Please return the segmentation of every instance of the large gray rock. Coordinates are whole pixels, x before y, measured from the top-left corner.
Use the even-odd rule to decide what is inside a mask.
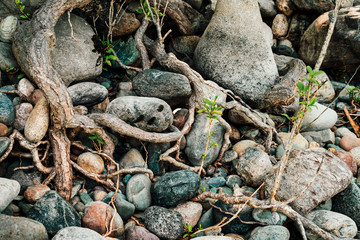
[[[349,217],[354,220],[358,228],[360,228],[360,200],[359,202],[360,196],[360,190],[358,186],[354,183],[352,181],[349,186],[343,191],[338,194],[332,198],[332,205],[333,203],[332,211],[338,212],[343,214]]]
[[[345,189],[349,185],[352,178],[352,173],[345,163],[340,159],[331,153],[327,152],[323,153],[309,150],[304,151],[300,150],[293,150],[290,155],[287,166],[284,172],[277,195],[280,200],[287,200],[296,196],[305,189],[308,184],[313,180],[311,185],[305,192],[302,197],[297,199],[290,204],[293,208],[301,214],[306,214],[321,203],[328,200],[338,193]],[[274,180],[278,170],[279,164],[277,164],[265,180],[266,184],[265,191],[269,193],[274,184]],[[322,163],[321,167],[318,173],[316,173],[321,163]],[[314,176],[316,177],[313,181]]]
[[[190,97],[192,92],[189,80],[183,75],[177,73],[167,72],[162,71],[154,69],[148,69],[138,73],[134,78],[132,82],[133,88],[136,94],[140,96],[149,97],[154,97],[162,99],[168,103],[174,105],[183,102]]]
[[[125,96],[123,97],[119,97],[110,102],[107,108],[106,112],[110,113],[115,115],[122,120],[130,124],[147,131],[161,132],[165,130],[170,127],[173,121],[173,115],[170,106],[164,101],[160,99],[156,98],[145,97],[129,96]]]
[[[214,81],[220,85],[233,91],[251,106],[256,107],[260,105],[267,89],[275,83],[278,78],[278,74],[271,48],[267,41],[263,30],[262,21],[259,8],[257,1],[250,1],[218,0],[216,10],[195,51],[194,59],[197,68],[205,77]]]
[[[83,105],[89,107],[95,105],[104,101],[108,95],[108,90],[103,86],[99,84],[91,82],[81,82],[83,83],[78,83],[73,85],[68,88],[69,93],[74,106],[79,105]]]
[[[321,228],[326,231],[341,239],[350,239],[354,238],[357,233],[357,227],[354,221],[349,217],[345,215],[338,213],[326,210],[315,210],[306,215],[305,217],[312,221]],[[313,232],[307,231],[306,234],[309,240],[320,240],[324,238],[322,238]]]
[[[161,207],[156,206],[152,206],[147,209],[144,213],[145,220],[145,224],[146,228],[162,239],[175,240],[179,238],[182,234],[184,225],[183,218],[180,213],[172,210]]]
[[[0,239],[5,240],[48,240],[48,235],[46,230],[43,224],[34,220],[28,218],[22,217],[16,217],[0,214]]]
[[[57,234],[51,239],[54,240],[102,240],[106,240],[107,238],[102,237],[100,234],[88,228],[76,227],[66,227],[57,232]]]
[[[202,155],[204,154],[208,137],[210,120],[207,115],[202,113],[196,115],[194,123],[189,133],[186,137],[187,142],[185,150],[185,153],[191,163],[195,166],[200,166],[202,161]],[[210,164],[215,161],[221,149],[224,137],[225,129],[216,119],[213,119],[210,130],[213,134],[210,139],[210,143],[213,142],[219,145],[218,146],[214,146],[210,149],[207,149],[207,154],[204,162],[204,166],[208,166]]]
[[[318,103],[315,103],[315,107],[312,107],[312,111],[311,112],[307,111],[304,116],[303,121],[301,127],[301,131],[319,131],[332,128],[335,124],[337,121],[338,117],[336,112],[330,108]]]
[[[20,184],[16,181],[5,178],[0,178],[0,197],[1,195],[0,202],[0,213],[8,206],[19,193],[20,191]]]
[[[68,22],[67,14],[63,14],[60,18],[55,27],[56,40],[56,44],[51,53],[51,63],[55,70],[60,74],[62,79],[66,85],[69,85],[71,82],[93,78],[101,74],[102,70],[102,57],[100,53],[96,52],[92,38],[95,34],[92,28],[84,19],[73,14],[71,14],[71,21],[73,32],[73,36],[78,40],[74,40],[71,35],[71,29]]]
[[[51,190],[44,194],[44,196],[36,202],[32,209],[27,212],[27,217],[35,220],[42,223],[50,234],[56,234],[60,230],[66,227],[73,226],[81,226],[81,220],[80,216],[72,205],[68,202],[55,191]]]
[[[152,186],[151,192],[153,201],[155,205],[166,207],[174,207],[180,203],[185,201],[195,196],[199,188],[200,184],[200,177],[195,173],[189,170],[181,170],[167,173],[156,180]]]
[[[360,62],[360,44],[359,31],[358,27],[360,23],[360,6],[356,6],[356,7],[340,9],[333,34],[322,65],[322,68],[345,68],[350,71],[358,66]],[[333,14],[333,10],[320,16],[311,24],[302,37],[300,45],[299,54],[306,64],[311,65],[315,65],[322,46],[328,31],[328,27],[323,27],[329,25],[329,19]],[[333,2],[329,0],[323,2],[331,3]],[[341,56],[341,61],[339,61],[339,56]]]

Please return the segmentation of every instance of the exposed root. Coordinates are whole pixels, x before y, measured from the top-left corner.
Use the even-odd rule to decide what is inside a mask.
[[[100,177],[105,178],[112,178],[112,177],[121,175],[126,174],[143,173],[148,174],[150,179],[153,180],[154,180],[154,176],[153,172],[149,169],[137,167],[133,167],[135,168],[122,169],[110,174],[104,174],[100,175]]]

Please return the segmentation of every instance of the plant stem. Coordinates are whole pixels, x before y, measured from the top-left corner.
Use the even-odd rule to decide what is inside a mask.
[[[199,173],[198,173],[200,177],[202,171],[206,156],[207,156],[207,151],[210,139],[211,133],[211,126],[213,119],[210,118],[210,121],[208,129],[208,135],[206,144],[205,151],[202,157],[202,160],[200,168]]]

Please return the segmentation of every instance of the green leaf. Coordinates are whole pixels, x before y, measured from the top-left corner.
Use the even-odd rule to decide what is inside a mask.
[[[214,133],[212,130],[209,135],[210,138]]]
[[[285,113],[281,114],[281,115],[285,117],[290,121],[291,121],[290,116],[289,118],[288,114]]]
[[[196,112],[198,113],[202,113],[206,111],[205,109],[200,109]]]
[[[214,112],[213,110],[213,114],[222,115],[222,112],[220,111],[215,110]]]
[[[19,74],[17,77],[17,79],[21,79],[26,75],[22,73],[23,74]]]
[[[28,17],[24,15],[20,15],[20,18],[24,19],[28,19]]]
[[[25,7],[26,6],[21,6],[20,9],[20,11],[24,11]]]
[[[303,85],[302,81],[298,81],[298,84],[297,85],[300,92],[303,92],[305,87],[304,88],[304,83]]]
[[[326,72],[320,70],[320,71],[315,72],[314,71],[313,76],[321,75],[319,74],[323,74]]]
[[[308,106],[306,108],[308,112],[311,112],[312,110],[312,108]]]
[[[312,106],[316,103],[317,98],[315,97],[313,97],[310,101],[309,105]]]
[[[309,74],[312,75],[313,75],[313,71],[311,67],[312,66],[307,66],[306,68]]]
[[[104,144],[104,140],[102,138],[98,138],[97,141],[102,144]]]
[[[117,57],[113,55],[110,55],[108,56],[110,60],[117,60]]]
[[[91,140],[95,140],[97,138],[94,136],[90,136],[89,139]]]
[[[204,102],[209,106],[213,105],[212,104],[212,103],[209,99],[205,98],[203,98]]]
[[[209,117],[212,119],[218,119],[218,116],[214,116],[216,115]]]

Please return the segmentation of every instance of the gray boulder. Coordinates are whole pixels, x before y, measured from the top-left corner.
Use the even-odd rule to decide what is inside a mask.
[[[107,238],[102,237],[100,234],[88,228],[76,227],[67,227],[62,229],[51,239],[54,240],[102,240],[106,240]]]
[[[81,220],[80,216],[77,212],[74,207],[55,191],[51,190],[44,194],[44,196],[36,202],[32,209],[27,212],[27,217],[35,220],[42,223],[50,234],[56,234],[60,230],[66,227],[73,226],[81,226]]]
[[[154,69],[148,69],[138,73],[134,78],[132,82],[133,88],[136,94],[140,96],[149,97],[154,97],[162,99],[171,105],[178,104],[185,101],[186,99],[190,97],[192,92],[189,80],[183,75],[177,73],[167,72],[162,71]]]
[[[359,187],[353,182],[351,182],[349,186],[343,191],[338,194],[332,198],[332,211],[333,211],[344,214],[354,220],[358,228],[360,228],[360,191]]]
[[[196,67],[206,78],[214,81],[220,85],[231,90],[249,104],[254,107],[258,107],[262,102],[266,90],[276,82],[278,78],[278,74],[277,69],[271,49],[265,36],[264,30],[259,8],[257,1],[245,0],[247,1],[219,0],[217,3],[215,12],[207,28],[201,38],[195,51],[194,59]]]
[[[175,240],[182,236],[184,224],[182,215],[175,211],[161,207],[156,206],[152,206],[147,209],[144,213],[145,220],[145,224],[146,228],[162,239]]]
[[[106,112],[110,113],[115,115],[122,120],[130,124],[147,131],[162,132],[172,125],[173,119],[173,115],[170,106],[164,101],[160,99],[156,98],[145,97],[129,96],[122,96],[124,97],[119,97],[110,102],[107,108]]]
[[[345,189],[349,185],[352,178],[352,173],[345,163],[345,162],[329,152],[319,152],[313,151],[309,150],[293,150],[289,156],[288,163],[283,175],[277,195],[280,200],[287,200],[296,196],[301,193],[311,181],[314,180],[306,192],[299,198],[290,204],[293,208],[301,214],[306,214],[321,203],[328,200],[338,193]],[[274,184],[274,180],[278,170],[279,164],[277,164],[265,180],[265,191],[269,193]],[[318,173],[316,173],[321,163],[322,163],[321,167]],[[314,176],[317,177],[313,180]]]
[[[102,57],[100,53],[96,52],[92,38],[95,34],[91,27],[84,19],[73,14],[71,14],[71,21],[74,37],[78,40],[74,40],[71,36],[71,29],[68,22],[67,14],[63,14],[60,18],[55,27],[56,40],[56,44],[51,53],[51,63],[55,70],[60,74],[62,79],[66,85],[69,85],[71,82],[93,78],[101,74],[102,70]]]
[[[321,228],[326,231],[332,234],[341,239],[353,239],[357,233],[357,227],[354,221],[349,217],[345,215],[338,213],[326,210],[315,210],[306,215],[305,217],[312,221]],[[307,230],[306,234],[309,240],[319,240],[324,239],[319,236]]]
[[[48,235],[46,230],[43,224],[34,220],[28,218],[22,217],[16,217],[0,214],[0,239],[7,240],[35,240],[33,239],[40,240],[48,240]]]
[[[360,23],[360,6],[349,8],[344,8],[340,9],[333,34],[327,50],[326,55],[322,64],[322,69],[331,68],[345,68],[351,71],[350,69],[354,69],[360,64],[360,43],[358,27]],[[311,65],[315,65],[322,46],[328,31],[328,27],[322,27],[329,25],[329,18],[333,15],[333,11],[329,11],[320,16],[311,24],[303,35],[301,39],[299,54],[306,64]],[[327,0],[329,1],[318,1],[320,2],[331,3],[333,6],[333,1]],[[341,61],[339,61],[339,56],[341,56]]]
[[[69,93],[74,106],[79,105],[83,105],[87,107],[89,107],[97,104],[102,102],[107,98],[108,94],[108,90],[103,86],[99,84],[91,82],[81,82],[83,83],[78,83],[73,85],[68,88]]]
[[[210,121],[206,114],[197,114],[193,125],[189,133],[186,137],[186,144],[185,153],[191,163],[195,166],[200,166],[202,161],[202,156],[205,151],[207,140],[209,132],[208,128]],[[225,129],[216,119],[213,119],[210,130],[213,134],[209,141],[218,144],[218,146],[214,146],[209,150],[208,148],[204,163],[204,166],[208,166],[210,164],[215,161],[221,149],[224,137]]]

